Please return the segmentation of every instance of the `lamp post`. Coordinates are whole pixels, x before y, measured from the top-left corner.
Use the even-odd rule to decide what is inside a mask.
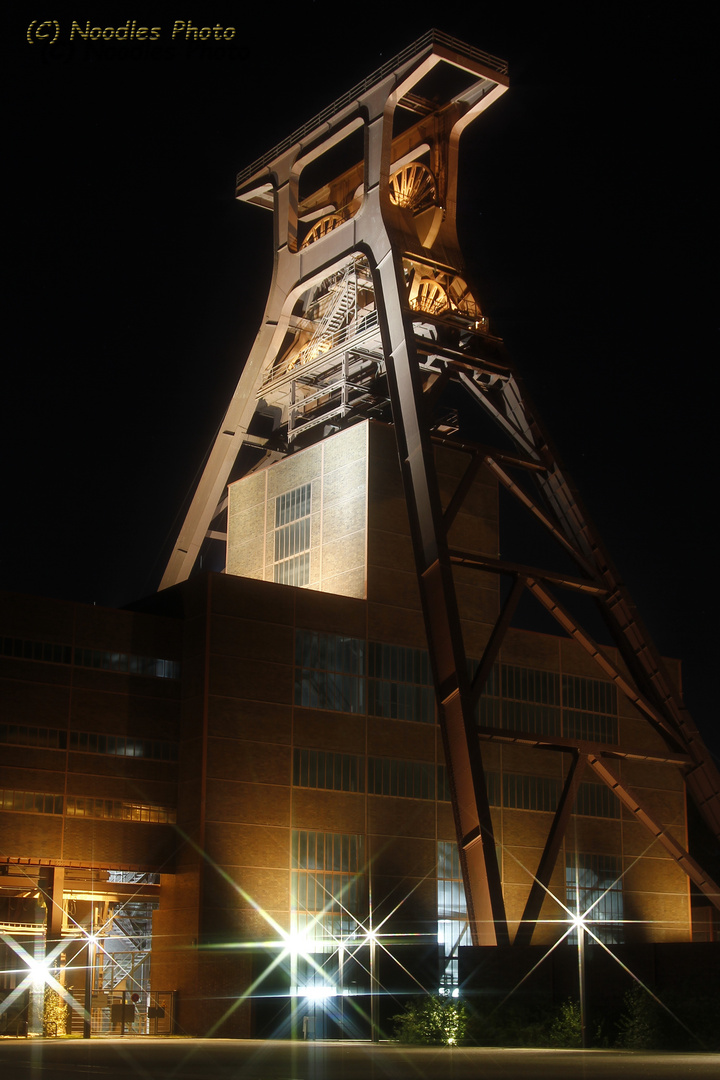
[[[582,1049],[587,1049],[586,1016],[586,975],[585,952],[585,927],[584,914],[581,914],[581,903],[579,879],[580,874],[579,863],[579,856],[576,842],[575,855],[575,913],[572,920],[576,928],[578,951],[578,975],[579,991],[581,1038]]]
[[[586,1008],[586,971],[585,956],[586,934],[584,920],[583,916],[578,916],[576,922],[577,926],[578,944],[578,969],[579,991],[581,1035],[581,1044],[583,1049],[587,1049]]]
[[[87,938],[86,949],[86,960],[83,1029],[83,1039],[89,1039],[91,1035],[91,1021],[92,999],[93,979],[96,943],[94,932],[94,908],[91,903],[90,918],[90,933]]]

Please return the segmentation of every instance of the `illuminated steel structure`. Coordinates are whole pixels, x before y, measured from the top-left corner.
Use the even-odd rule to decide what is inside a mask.
[[[238,175],[237,198],[274,211],[274,273],[263,322],[215,442],[160,586],[164,589],[188,577],[206,541],[226,541],[227,483],[364,418],[391,422],[395,430],[447,763],[473,943],[504,944],[509,938],[481,755],[482,739],[508,741],[567,753],[572,762],[514,941],[529,944],[583,774],[589,768],[653,834],[717,908],[720,904],[719,888],[615,773],[611,759],[634,756],[620,748],[505,729],[477,729],[476,707],[522,593],[528,589],[665,740],[666,754],[645,760],[677,764],[707,824],[720,837],[720,778],[539,420],[498,338],[493,336],[465,271],[456,232],[459,139],[463,131],[508,89],[506,63],[433,30]],[[450,547],[446,533],[482,467],[541,524],[575,565],[569,574]],[[453,575],[456,564],[506,576],[512,584],[473,677],[469,675]],[[451,383],[460,387],[505,436],[505,449],[467,442],[455,416],[439,409],[441,396]],[[621,670],[555,596],[559,590],[589,598],[599,607],[624,662]],[[440,440],[467,453],[467,471],[443,512],[433,461],[433,443]]]

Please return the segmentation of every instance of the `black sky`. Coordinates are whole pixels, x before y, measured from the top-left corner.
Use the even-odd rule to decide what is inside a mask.
[[[5,469],[2,587],[108,605],[126,603],[156,588],[177,522],[173,521],[223,414],[262,314],[271,272],[271,217],[233,200],[234,173],[433,25],[510,61],[511,90],[464,135],[460,230],[469,264],[481,286],[492,329],[503,337],[661,651],[684,658],[686,698],[709,742],[717,746],[714,455],[717,398],[715,163],[717,116],[711,33],[698,5],[542,5],[477,3],[447,12],[424,2],[388,17],[386,3],[339,6],[316,0],[284,16],[235,4],[183,5],[176,15],[199,26],[236,27],[232,42],[171,41],[173,20],[151,6],[82,5],[68,14],[28,8],[5,28],[8,122],[9,328],[4,401]],[[73,19],[82,27],[159,25],[156,42],[68,41]],[[27,43],[28,23],[57,17],[61,36],[54,46]]]

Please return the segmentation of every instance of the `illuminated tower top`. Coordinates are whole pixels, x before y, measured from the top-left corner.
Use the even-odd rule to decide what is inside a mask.
[[[274,458],[364,416],[389,418],[389,398],[384,385],[384,346],[376,296],[378,266],[388,261],[403,283],[403,306],[427,341],[437,340],[437,322],[451,319],[460,331],[487,336],[487,324],[463,274],[456,227],[459,137],[466,127],[507,90],[506,62],[432,30],[238,175],[237,198],[274,211],[274,267],[269,299],[258,336],[248,358],[161,583],[161,589],[188,576],[205,541],[225,538],[223,519],[227,483],[255,467],[264,453]],[[421,362],[430,370],[432,363],[428,350]],[[427,378],[437,379],[437,368]]]

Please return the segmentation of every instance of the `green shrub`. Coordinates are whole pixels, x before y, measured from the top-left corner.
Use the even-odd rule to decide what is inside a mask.
[[[66,1003],[58,992],[50,986],[46,986],[44,992],[43,1015],[43,1036],[66,1035],[68,1008]]]
[[[624,1049],[657,1049],[660,1032],[658,1008],[655,1002],[642,986],[636,985],[625,993],[623,1000],[623,1012],[618,1022],[618,1036],[616,1040],[616,1047]]]
[[[429,996],[409,1003],[403,1012],[393,1017],[395,1034],[399,1042],[424,1045],[457,1045],[464,1041],[467,1028],[467,1013],[463,1004],[450,997]]]
[[[485,1000],[470,1019],[468,1029],[468,1041],[476,1045],[485,1046],[524,1047],[539,1047],[548,1045],[547,1029],[550,1019],[547,1008],[541,1002],[524,1000],[519,1001]]]
[[[551,1046],[562,1048],[582,1048],[582,1029],[580,1003],[569,998],[560,1008],[549,1027],[548,1034],[548,1041]]]

